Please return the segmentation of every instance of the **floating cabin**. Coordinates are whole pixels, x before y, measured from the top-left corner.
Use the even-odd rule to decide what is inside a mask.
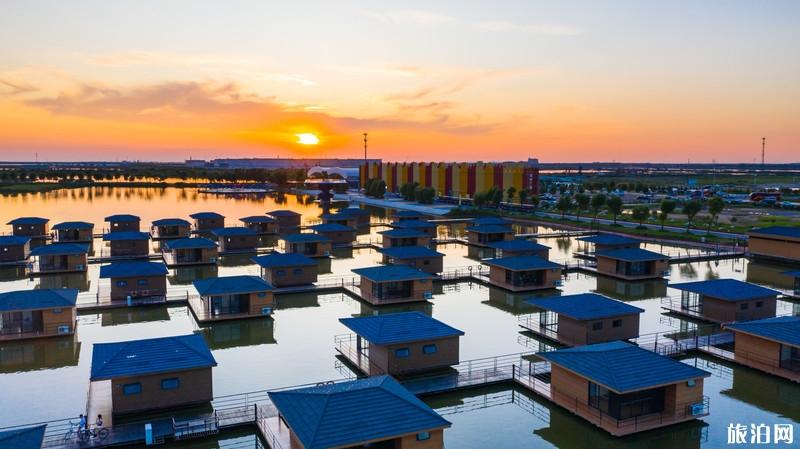
[[[191,229],[191,224],[186,220],[178,218],[164,218],[152,222],[151,233],[153,239],[171,239],[187,237],[190,233]]]
[[[639,280],[661,278],[669,273],[669,256],[638,248],[621,248],[616,249],[597,251],[595,255],[597,263],[597,273],[626,280]]]
[[[134,261],[123,261],[109,264],[100,267],[100,279],[110,279],[110,299],[114,301],[125,300],[132,302],[145,298],[158,298],[162,299],[166,297],[166,277],[169,271],[163,262]]]
[[[264,215],[259,216],[249,216],[240,218],[239,221],[243,223],[243,225],[259,235],[277,234],[277,220],[271,217]]]
[[[319,224],[310,227],[315,233],[327,238],[331,241],[332,244],[349,244],[356,240],[356,236],[357,230],[354,228],[339,224],[333,223],[329,223],[325,224]]]
[[[443,369],[459,364],[459,339],[465,333],[420,312],[404,312],[352,318],[343,318],[338,321],[355,333],[354,337],[348,340],[348,347],[338,349],[346,358],[369,376],[383,374],[402,376]],[[367,360],[362,360],[365,355]]]
[[[334,224],[343,226],[355,229],[360,226],[359,217],[352,215],[347,214],[340,211],[336,213],[330,213],[321,215],[320,218],[323,224]]]
[[[513,239],[511,240],[506,240],[489,243],[488,247],[494,249],[496,258],[519,256],[536,256],[548,260],[550,247],[525,239]]]
[[[261,277],[270,284],[275,287],[288,287],[312,284],[317,281],[318,272],[317,267],[317,261],[301,254],[293,253],[275,253],[256,257],[251,260],[261,267]]]
[[[140,217],[128,214],[117,214],[105,217],[105,222],[107,222],[109,226],[107,233],[122,232],[129,231],[136,232],[140,232]]]
[[[615,436],[622,436],[692,420],[709,414],[708,398],[703,395],[703,381],[710,373],[687,364],[655,353],[626,342],[616,341],[538,353],[540,357],[551,363],[550,396],[552,401]]]
[[[422,220],[405,220],[393,223],[392,226],[397,229],[410,229],[419,231],[433,238],[437,237],[437,224]]]
[[[52,227],[53,235],[53,241],[60,243],[70,242],[87,243],[91,243],[93,240],[94,223],[78,221],[71,221],[69,222],[62,222],[57,224]]]
[[[49,219],[38,217],[19,217],[8,222],[7,224],[12,226],[12,236],[38,238],[46,237],[49,233]]]
[[[31,274],[67,273],[70,272],[83,272],[87,271],[88,257],[88,250],[87,245],[74,243],[55,243],[34,248],[29,255],[34,260],[29,266]]]
[[[350,270],[360,276],[360,297],[369,303],[375,305],[391,304],[422,301],[432,298],[433,290],[432,281],[436,276],[405,265],[384,265]]]
[[[209,264],[216,264],[218,257],[218,250],[217,243],[205,238],[196,237],[192,238],[184,238],[166,241],[162,248],[162,255],[165,262],[168,266],[179,266]]]
[[[210,232],[216,229],[220,229],[225,227],[225,216],[215,212],[198,212],[190,215],[193,221],[192,225],[194,232]]]
[[[273,218],[277,221],[277,229],[279,233],[288,233],[297,232],[301,224],[301,214],[290,210],[276,210],[265,213],[269,216]]]
[[[493,285],[513,291],[528,291],[544,289],[552,289],[561,285],[562,266],[558,264],[536,256],[513,256],[487,260],[483,262],[490,267],[489,282]]]
[[[253,251],[259,246],[259,238],[257,234],[249,228],[243,227],[227,227],[213,230],[212,233],[218,242],[220,253],[235,251]]]
[[[514,239],[514,233],[510,226],[496,225],[477,225],[479,226],[468,227],[466,228],[467,242],[472,245],[483,246],[489,246],[491,243],[503,241],[509,241]]]
[[[416,229],[404,228],[397,228],[378,232],[378,234],[382,236],[382,247],[385,248],[407,246],[423,246],[427,247],[431,246],[432,238],[430,235]]]
[[[743,365],[785,378],[795,382],[800,382],[800,316],[782,316],[759,320],[729,324],[723,327],[727,330],[734,333],[734,361]]]
[[[0,264],[11,263],[17,263],[24,262],[28,257],[30,253],[30,243],[31,239],[29,237],[9,236],[0,236]]]
[[[668,286],[681,291],[680,302],[671,300],[667,309],[677,313],[716,323],[726,323],[761,319],[775,316],[778,291],[734,279],[717,279],[715,280],[701,281],[673,284]]]
[[[103,241],[109,242],[111,257],[145,257],[149,254],[150,248],[149,249],[150,236],[147,232],[131,231],[119,231],[107,233],[103,235]]]
[[[271,315],[274,309],[275,303],[271,285],[258,276],[239,275],[195,280],[193,284],[199,295],[198,299],[189,302],[192,311],[199,322],[209,322],[223,320],[250,318]]]
[[[383,264],[399,265],[407,265],[431,274],[441,273],[443,270],[443,264],[444,254],[423,246],[397,246],[378,250],[383,256]]]
[[[0,340],[24,339],[68,335],[74,334],[76,325],[76,302],[78,293],[78,289],[37,289],[15,291],[0,293]]]
[[[772,259],[793,262],[800,262],[800,227],[776,226],[760,228],[751,229],[748,234],[748,250],[751,255],[759,258]]]
[[[393,222],[396,223],[401,221],[416,220],[428,220],[429,216],[420,212],[415,211],[411,210],[397,210],[392,213],[391,217]]]
[[[600,233],[595,235],[578,238],[577,240],[584,243],[584,247],[583,254],[588,255],[592,255],[597,252],[620,249],[625,249],[640,248],[641,240],[614,234]]]
[[[44,424],[36,426],[0,431],[0,447],[11,449],[41,449],[44,442],[44,436],[47,425]]]
[[[89,414],[94,417],[93,409],[111,411],[114,416],[136,413],[141,413],[207,403],[213,399],[212,378],[212,369],[217,363],[200,333],[186,335],[108,343],[95,343],[93,346],[89,395]]]
[[[281,237],[282,249],[286,254],[299,254],[311,257],[326,257],[330,256],[332,249],[332,241],[327,237],[314,233],[300,233],[298,234],[289,234]]]
[[[532,320],[523,320],[521,325],[528,330],[567,346],[580,346],[618,340],[625,340],[639,337],[639,319],[644,310],[621,301],[614,300],[595,293],[580,294],[530,299],[525,302],[542,310],[532,316]]]
[[[265,424],[283,447],[289,449],[379,448],[418,449],[444,449],[444,429],[450,427],[451,423],[447,421],[390,376],[376,376],[367,378],[289,390],[268,392],[269,396],[278,411],[277,417],[267,419]]]
[[[366,210],[359,207],[348,207],[348,208],[339,209],[338,213],[347,215],[352,217],[356,217],[356,227],[365,227],[370,225],[371,221],[371,216],[370,212]]]

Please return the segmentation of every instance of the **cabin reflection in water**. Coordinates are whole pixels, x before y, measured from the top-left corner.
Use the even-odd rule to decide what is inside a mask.
[[[215,265],[206,265],[202,266],[176,267],[170,269],[171,275],[168,276],[169,285],[185,285],[192,284],[193,280],[214,277],[218,276],[218,267]]]
[[[86,272],[82,272],[80,273],[64,273],[56,275],[41,277],[38,280],[38,288],[58,289],[63,288],[71,288],[76,289],[82,292],[89,291],[91,286],[88,276]]]
[[[637,300],[666,297],[667,293],[667,281],[663,279],[659,279],[638,281],[626,281],[604,276],[596,276],[596,291],[612,298],[623,300]]]
[[[720,362],[716,358],[712,361],[707,361],[707,365],[714,365],[714,372],[716,376],[731,380],[731,387],[720,391],[722,395],[728,396],[778,415],[787,417],[795,421],[800,421],[800,385],[787,380],[777,378],[768,374],[749,368]],[[705,367],[703,369],[713,370]]]
[[[77,366],[79,362],[81,343],[75,335],[45,339],[4,342],[0,347],[0,373],[8,373],[32,371]]]
[[[100,318],[101,326],[111,326],[127,324],[152,322],[161,321],[170,321],[171,317],[170,312],[175,311],[186,310],[186,306],[174,307],[159,306],[157,307],[135,307],[116,309],[105,311],[100,314]]]
[[[268,318],[261,320],[247,320],[216,322],[205,325],[199,328],[210,349],[215,350],[277,343],[274,334],[275,323],[273,319]]]
[[[539,295],[552,296],[560,293],[559,291],[537,292],[530,292],[516,293],[498,287],[488,286],[489,294],[489,299],[481,302],[482,303],[512,314],[517,315],[532,313],[536,308],[525,301]]]

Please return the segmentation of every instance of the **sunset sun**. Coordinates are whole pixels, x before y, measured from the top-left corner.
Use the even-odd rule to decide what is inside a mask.
[[[297,143],[303,145],[315,145],[319,143],[319,138],[315,134],[311,133],[300,133],[296,135],[297,139]]]

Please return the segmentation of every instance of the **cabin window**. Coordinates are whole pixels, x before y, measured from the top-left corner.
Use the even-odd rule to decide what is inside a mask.
[[[614,328],[618,328],[622,326],[622,321],[621,319],[617,319],[612,321],[612,327]]]
[[[303,269],[301,268],[297,268],[293,269],[293,275],[297,276],[302,275],[303,271]]]
[[[755,303],[755,307],[758,308],[763,308],[763,301],[758,301]]]
[[[285,277],[286,275],[286,271],[284,270],[277,270],[276,272],[276,276],[279,277]]]
[[[596,322],[592,323],[592,330],[594,331],[598,331],[603,329],[603,322],[601,321]]]
[[[423,353],[427,355],[434,354],[438,352],[438,349],[436,344],[428,344],[423,346]]]
[[[409,348],[399,348],[395,350],[395,356],[398,358],[406,358],[410,356],[410,352]]]
[[[180,384],[180,379],[178,378],[169,378],[165,379],[161,379],[161,389],[164,390],[171,390],[179,388]]]
[[[121,281],[117,281],[116,284],[119,287],[126,287],[128,284],[126,280],[119,280]]]
[[[800,348],[781,344],[780,347],[780,356],[779,365],[781,368],[789,370],[795,372],[800,372]]]
[[[54,314],[58,314],[62,313],[62,309],[60,308],[56,308],[52,310],[53,315]]]
[[[140,286],[144,286],[148,285],[148,280],[146,279],[141,279],[137,280],[137,285]]]
[[[430,439],[431,438],[430,433],[431,432],[425,431],[421,432],[418,432],[416,436],[416,440],[419,441],[426,441]]]
[[[748,310],[749,306],[749,304],[747,303],[741,303],[740,306],[740,310]]]
[[[423,263],[423,265],[430,265],[430,261],[428,260],[424,260]]]
[[[257,295],[259,298],[263,298],[266,297],[266,292],[258,292]]]
[[[123,394],[126,396],[132,395],[136,395],[141,393],[142,389],[141,383],[136,382],[138,383],[124,384],[123,387]]]

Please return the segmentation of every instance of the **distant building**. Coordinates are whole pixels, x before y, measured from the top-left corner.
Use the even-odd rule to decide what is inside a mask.
[[[64,243],[65,242],[76,242],[91,243],[93,239],[93,233],[94,225],[93,223],[78,221],[73,221],[69,222],[62,222],[57,224],[52,227],[54,242]]]
[[[189,215],[194,221],[192,225],[195,232],[206,232],[225,227],[225,217],[219,213],[213,212],[200,212]]]
[[[104,221],[107,222],[109,227],[105,232],[108,233],[129,231],[140,232],[140,217],[129,214],[117,214],[105,217]]]
[[[752,229],[749,233],[748,248],[751,255],[763,258],[781,260],[788,262],[800,262],[800,228],[796,227],[778,226]]]
[[[318,159],[308,158],[219,158],[208,161],[202,160],[189,160],[185,161],[185,165],[195,168],[238,169],[308,169],[318,167],[359,168],[364,162],[364,158],[352,159],[322,158]],[[380,163],[381,159],[366,159],[370,163]]]

